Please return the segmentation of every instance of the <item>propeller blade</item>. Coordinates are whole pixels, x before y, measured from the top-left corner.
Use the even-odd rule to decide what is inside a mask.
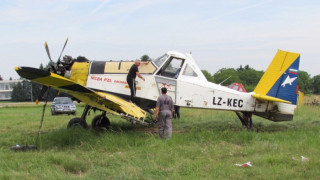
[[[47,42],[45,42],[45,48],[48,56],[51,62],[52,62],[52,61],[49,50]]]
[[[63,48],[61,52],[57,62],[59,63],[60,61],[61,56],[67,44],[68,40],[68,38],[67,38]]]
[[[44,95],[47,91],[47,90],[50,88],[46,86],[42,86],[42,88],[36,100],[36,104],[37,104],[40,102],[38,101],[42,99]]]

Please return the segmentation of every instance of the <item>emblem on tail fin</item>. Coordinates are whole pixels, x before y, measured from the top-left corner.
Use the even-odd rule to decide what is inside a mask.
[[[293,82],[298,78],[296,77],[290,78],[290,76],[288,75],[284,82],[280,85],[283,87],[284,87],[288,84],[291,86]]]

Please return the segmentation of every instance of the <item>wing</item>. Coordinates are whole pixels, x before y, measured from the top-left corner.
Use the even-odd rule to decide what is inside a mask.
[[[77,83],[71,80],[50,72],[34,68],[28,67],[16,67],[15,69],[20,76],[43,85],[49,86],[53,88],[61,91],[71,95],[80,100],[91,106],[107,112],[112,114],[121,116],[127,119],[133,118],[139,122],[144,124],[145,115],[146,117],[146,112],[139,107],[120,98],[116,96],[106,93],[100,92],[96,92]]]

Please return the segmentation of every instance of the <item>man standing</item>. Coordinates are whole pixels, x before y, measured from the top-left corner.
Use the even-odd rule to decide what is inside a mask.
[[[159,96],[157,100],[156,109],[154,115],[155,122],[158,115],[158,128],[159,134],[161,139],[164,139],[164,132],[166,132],[167,139],[171,138],[172,132],[172,119],[174,108],[173,102],[171,97],[166,94],[167,92],[167,90],[164,86],[161,90],[162,95]]]
[[[137,76],[143,80],[144,81],[145,81],[145,77],[144,79],[140,74],[138,70],[138,66],[142,65],[141,64],[141,59],[140,61],[139,59],[134,62],[136,63],[132,65],[128,73],[127,78],[127,82],[129,86],[131,94],[130,101],[133,103],[135,103],[136,87],[135,79],[136,77]],[[144,64],[150,63],[148,62]]]
[[[175,120],[176,118],[180,119],[180,106],[176,106],[175,104],[174,109],[174,116]]]

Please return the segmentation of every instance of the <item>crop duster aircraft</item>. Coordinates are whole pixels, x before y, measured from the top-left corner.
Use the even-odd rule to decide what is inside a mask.
[[[251,127],[253,114],[275,122],[292,120],[297,101],[297,79],[299,72],[299,68],[300,54],[296,53],[279,50],[253,92],[247,93],[238,91],[216,84],[207,81],[200,68],[198,67],[191,54],[184,54],[174,51],[170,51],[147,64],[139,66],[139,72],[144,76],[145,80],[136,79],[137,88],[136,97],[136,104],[128,102],[130,98],[130,91],[126,79],[127,74],[134,61],[90,61],[82,57],[74,59],[70,56],[66,56],[60,61],[61,55],[66,45],[67,40],[56,64],[51,59],[47,43],[45,45],[50,61],[50,67],[48,71],[29,67],[16,67],[15,69],[20,76],[43,85],[44,85],[42,92],[39,96],[41,99],[48,86],[71,95],[87,105],[81,117],[74,118],[69,121],[68,127],[78,125],[87,128],[86,116],[90,109],[97,109],[102,111],[102,114],[93,118],[92,123],[93,128],[107,127],[111,123],[105,114],[110,114],[117,115],[133,123],[143,124],[147,125],[152,123],[146,120],[147,110],[155,108],[157,99],[160,94],[160,88],[166,87],[175,104],[175,105],[188,108],[196,108],[235,111],[244,126]]]

